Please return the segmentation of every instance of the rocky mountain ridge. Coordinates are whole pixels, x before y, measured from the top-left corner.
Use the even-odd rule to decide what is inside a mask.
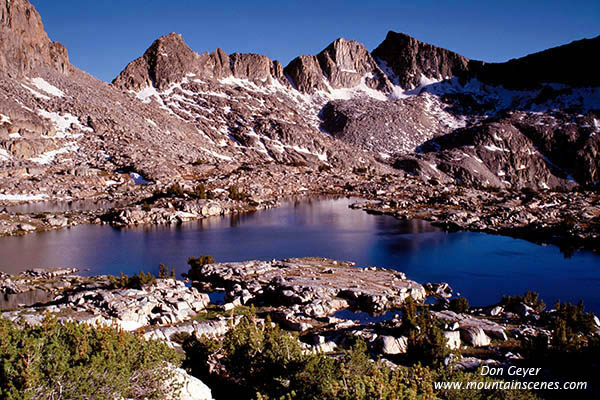
[[[510,188],[532,187],[537,190],[556,187],[564,189],[597,183],[597,133],[599,125],[600,91],[593,79],[575,81],[572,64],[559,64],[531,85],[518,85],[510,78],[566,55],[583,57],[596,48],[599,38],[584,40],[501,64],[486,64],[419,41],[406,35],[393,32],[371,53],[359,42],[339,38],[317,54],[300,56],[285,66],[260,54],[227,54],[220,49],[200,54],[190,49],[178,33],[158,38],[142,56],[129,64],[110,86],[69,65],[66,49],[48,38],[36,10],[25,0],[3,1],[1,5],[0,64],[0,176],[2,187],[0,200],[23,199],[82,198],[95,194],[121,195],[178,182],[193,184],[245,164],[268,169],[272,163],[296,168],[305,164],[321,171],[333,168],[340,177],[356,170],[389,171],[393,167],[416,179]],[[495,143],[499,125],[508,134],[502,145]],[[466,153],[473,162],[463,161]],[[555,83],[541,82],[547,77]]]

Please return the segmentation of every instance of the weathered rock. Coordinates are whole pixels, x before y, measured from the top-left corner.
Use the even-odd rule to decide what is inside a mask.
[[[451,350],[459,349],[461,345],[460,334],[460,332],[456,331],[444,331],[444,337],[445,337],[447,341],[447,345]]]
[[[409,295],[418,301],[425,298],[425,290],[421,285],[409,280],[401,279],[395,271],[382,269],[366,270],[355,268],[352,264],[320,258],[305,258],[270,262],[256,261],[240,263],[222,263],[206,265],[201,268],[197,277],[199,281],[211,284],[215,287],[233,288],[236,284],[261,298],[266,296],[281,304],[312,304],[305,310],[310,315],[323,317],[346,306],[347,302],[341,302],[333,298],[342,298],[368,312],[380,312],[387,309],[400,307]]]
[[[384,41],[373,51],[373,55],[384,69],[391,75],[390,79],[405,89],[412,89],[430,80],[442,80],[450,78],[456,75],[463,75],[467,73],[472,62],[459,54],[419,41],[405,34],[389,31]]]
[[[42,67],[54,69],[61,73],[67,73],[70,66],[66,49],[59,42],[51,42],[44,29],[40,16],[32,5],[27,0],[1,0],[0,5],[0,52],[0,69],[12,76],[22,76],[34,69]]]
[[[504,310],[505,309],[501,306],[494,306],[489,312],[490,315],[492,316],[496,316],[501,314]]]
[[[403,336],[398,338],[391,336],[384,336],[386,335],[377,337],[377,342],[381,353],[387,355],[403,354],[406,353],[408,344],[408,338]]]
[[[200,380],[190,375],[184,370],[180,368],[173,369],[174,374],[173,385],[181,388],[177,397],[170,397],[171,400],[213,400],[211,389]]]
[[[473,326],[469,326],[465,327],[460,327],[460,335],[463,341],[474,347],[488,346],[491,342],[490,338],[487,336],[481,327]]]

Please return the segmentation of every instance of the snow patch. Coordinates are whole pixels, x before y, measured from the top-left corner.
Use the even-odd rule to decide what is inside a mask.
[[[52,99],[50,97],[40,93],[40,92],[37,91],[26,85],[21,83],[21,86],[28,90],[29,91],[37,98],[44,100],[48,100]]]
[[[398,78],[393,71],[391,67],[390,68],[386,61],[376,58],[375,60],[378,65],[383,72],[387,75],[389,79],[399,90],[403,95],[403,91],[404,92],[402,88],[400,88],[399,84],[399,80]]]
[[[501,148],[495,145],[484,145],[483,147],[489,151],[496,152],[496,151],[503,152],[510,152],[510,150]]]
[[[0,161],[7,161],[11,159],[12,158],[10,154],[4,149],[0,149]]]
[[[323,81],[329,93],[320,91],[318,93],[333,100],[348,100],[357,97],[362,97],[367,96],[382,101],[386,101],[389,97],[378,90],[370,88],[366,83],[366,79],[373,79],[373,73],[367,73],[361,77],[361,81],[357,86],[350,88],[342,88],[338,89],[332,88],[328,81]]]
[[[7,123],[7,124],[11,124],[10,118],[8,116],[1,114],[0,115],[0,124]]]
[[[208,149],[200,147],[199,149],[217,158],[229,161],[233,160],[231,157],[217,153]]]
[[[323,161],[327,161],[327,155],[324,153],[318,153],[312,152],[308,149],[297,146],[290,146],[294,150],[301,153],[308,154],[316,156],[319,160]],[[285,147],[290,147],[289,145]]]
[[[57,131],[55,137],[63,138],[71,136],[75,137],[78,135],[74,135],[68,131],[73,125],[81,131],[88,132],[93,132],[93,129],[89,127],[84,127],[80,122],[79,118],[69,113],[64,113],[64,115],[61,115],[57,112],[50,112],[43,110],[38,110],[38,114],[45,118],[50,119]]]
[[[60,154],[64,154],[77,151],[79,148],[75,142],[71,142],[66,146],[62,148],[44,153],[37,157],[29,158],[29,162],[30,161],[40,164],[49,164],[54,161],[55,157]]]
[[[64,97],[64,92],[49,83],[39,76],[38,78],[34,78],[29,81],[36,87],[44,92],[57,97]]]

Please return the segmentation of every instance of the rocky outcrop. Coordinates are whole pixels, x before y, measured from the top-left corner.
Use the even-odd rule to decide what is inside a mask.
[[[369,213],[391,215],[403,220],[425,219],[448,231],[466,230],[512,236],[540,244],[555,244],[567,255],[578,249],[588,249],[594,251],[600,250],[600,207],[594,191],[559,191],[526,189],[516,190],[497,188],[475,188],[458,183],[449,182],[442,184],[435,178],[429,178],[428,182],[423,182],[426,176],[415,179],[411,176],[403,177],[397,174],[382,179],[378,182],[357,185],[352,193],[364,196],[372,196],[378,200],[357,203],[352,207],[365,209]]]
[[[420,145],[433,138],[447,133],[464,124],[462,120],[445,111],[444,106],[435,96],[425,95],[385,102],[366,99],[340,100],[332,101],[326,104],[321,113],[322,123],[322,128],[335,137],[385,159],[394,154],[411,153]]]
[[[523,113],[516,113],[496,121],[488,121],[435,138],[423,144],[419,149],[421,154],[398,158],[395,162],[395,166],[414,174],[422,175],[442,181],[453,180],[471,185],[487,187],[502,187],[546,189],[550,188],[571,189],[578,183],[584,185],[592,185],[597,179],[599,162],[597,156],[600,138],[595,135],[594,114],[583,117],[558,115],[554,116]]]
[[[271,304],[298,305],[297,310],[309,317],[325,317],[349,305],[367,312],[374,313],[401,307],[405,300],[409,297],[419,301],[425,298],[425,291],[422,286],[405,278],[404,274],[391,270],[375,268],[359,269],[355,268],[353,263],[340,262],[321,258],[304,258],[269,262],[255,261],[240,263],[221,263],[205,265],[193,274],[198,284],[207,284],[213,288],[224,287],[228,290],[227,299],[240,304],[268,300]]]
[[[132,90],[139,90],[149,86],[153,86],[159,89],[165,89],[172,83],[181,81],[188,72],[196,66],[199,56],[191,50],[183,40],[180,34],[172,33],[156,40],[148,49],[143,56],[131,62],[123,72],[113,81],[113,85],[122,88]]]
[[[383,72],[377,65],[371,55],[361,43],[339,38],[322,51],[317,56],[303,55],[293,60],[285,68],[284,72],[291,80],[295,88],[301,92],[310,94],[316,91],[330,92],[331,89],[352,88],[361,85],[368,88],[388,93],[392,90],[392,86]]]
[[[70,68],[67,51],[63,45],[57,42],[51,42],[44,29],[40,16],[32,5],[26,0],[0,0],[0,71],[12,77],[22,77],[36,68],[48,68],[63,73],[68,73]]]
[[[390,76],[391,81],[405,89],[412,89],[431,80],[437,81],[468,74],[472,64],[479,64],[451,51],[419,41],[405,34],[390,31],[383,42],[371,53],[382,67]]]
[[[397,338],[390,336],[384,335],[377,338],[378,344],[380,348],[380,352],[385,355],[392,355],[403,354],[407,352],[408,344],[408,338],[404,336]]]
[[[171,398],[171,400],[213,400],[212,393],[209,387],[200,380],[195,377],[190,375],[182,368],[173,368],[174,376],[171,385],[175,387],[179,388],[178,392],[175,397]]]
[[[271,84],[275,81],[285,86],[290,87],[289,81],[285,78],[283,67],[279,61],[274,61],[263,55],[255,54],[233,53],[230,57],[230,62],[231,72],[234,77],[241,79],[246,79],[258,85]]]
[[[275,79],[284,85],[289,85],[283,74],[283,68],[278,61],[273,61],[264,55],[235,53],[230,56],[221,49],[216,49],[215,52],[199,54],[191,50],[185,42],[180,34],[172,33],[156,40],[146,51],[143,56],[133,61],[113,80],[112,84],[122,89],[138,91],[148,87],[153,87],[161,91],[168,89],[171,85],[181,83],[185,78],[204,80],[217,80],[232,76],[236,78],[249,80],[260,85],[271,84]]]

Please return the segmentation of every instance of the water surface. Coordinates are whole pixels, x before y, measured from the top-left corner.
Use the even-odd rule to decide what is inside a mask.
[[[32,234],[21,237],[0,238],[0,271],[14,273],[32,267],[69,267],[88,268],[87,274],[117,274],[121,271],[131,274],[140,270],[157,272],[160,263],[175,267],[178,274],[187,271],[187,257],[208,254],[220,261],[265,260],[291,257],[320,256],[356,262],[360,267],[373,265],[392,268],[405,272],[408,278],[421,282],[447,282],[474,305],[490,304],[499,300],[502,294],[519,295],[528,290],[540,292],[546,304],[553,304],[557,299],[575,301],[582,298],[589,309],[600,312],[600,256],[587,252],[578,252],[566,259],[556,246],[540,246],[523,240],[472,232],[446,233],[424,221],[399,221],[391,217],[371,215],[347,207],[354,199],[310,199],[291,202],[279,208],[248,214],[211,218],[178,226],[150,226],[121,229],[95,225],[83,225],[69,229]]]

